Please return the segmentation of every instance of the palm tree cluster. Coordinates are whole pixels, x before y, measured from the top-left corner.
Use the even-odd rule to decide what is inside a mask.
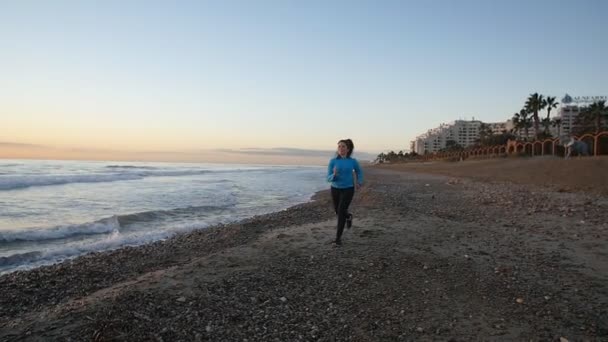
[[[551,111],[557,107],[558,103],[556,97],[546,96],[536,93],[532,93],[527,99],[522,109],[518,112],[514,113],[512,120],[514,125],[513,132],[515,135],[519,135],[523,129],[525,141],[529,138],[529,129],[533,127],[535,138],[540,139],[551,138],[550,126],[557,128],[557,136],[561,136],[561,130],[562,120],[558,117],[551,118]],[[604,101],[597,101],[588,106],[581,108],[580,112],[575,121],[575,125],[579,126],[573,134],[595,133],[599,132],[608,126],[608,109]],[[541,118],[538,114],[546,108],[546,116]]]
[[[514,114],[512,119],[514,126],[513,131],[517,136],[523,129],[525,139],[529,138],[529,129],[533,127],[535,137],[539,139],[547,137],[551,137],[550,126],[559,127],[562,121],[556,118],[551,119],[551,111],[558,106],[558,102],[556,101],[556,97],[548,96],[546,97],[541,94],[533,93],[527,99],[522,109]],[[546,109],[546,117],[540,117],[539,114],[544,109]],[[540,128],[542,124],[543,129]]]
[[[608,107],[606,107],[606,101],[602,100],[593,103],[588,106],[581,108],[580,112],[575,120],[575,124],[577,127],[574,133],[580,135],[587,133],[594,133],[596,134],[603,130],[608,129]]]
[[[439,150],[439,152],[451,152],[460,151],[464,150],[464,147],[459,144],[454,140],[447,140],[446,143],[446,147]]]
[[[489,125],[485,123],[481,123],[479,130],[479,137],[476,141],[474,147],[485,147],[501,145],[505,145],[509,139],[515,139],[514,134],[505,130],[504,130],[499,134],[494,133]]]
[[[403,151],[395,152],[391,150],[387,153],[381,152],[374,161],[374,163],[390,163],[403,162],[409,160],[416,159],[419,155],[415,152],[408,153]]]

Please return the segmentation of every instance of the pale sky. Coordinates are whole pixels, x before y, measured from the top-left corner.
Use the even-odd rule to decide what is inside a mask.
[[[475,117],[486,122],[505,121],[520,109],[529,94],[535,92],[560,98],[566,93],[575,96],[608,95],[608,24],[608,0],[572,1],[468,0],[330,1],[48,1],[0,0],[0,158],[45,158],[142,159],[147,155],[181,156],[181,161],[200,160],[203,155],[233,151],[270,150],[272,155],[295,156],[317,151],[324,156],[334,149],[339,138],[353,138],[357,152],[377,153],[390,150],[407,150],[411,139],[440,123]],[[227,161],[240,153],[224,153]]]

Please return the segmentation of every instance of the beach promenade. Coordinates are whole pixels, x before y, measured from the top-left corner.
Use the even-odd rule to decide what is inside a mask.
[[[88,255],[66,263],[0,276],[0,341],[96,340],[207,341],[382,341],[440,340],[445,341],[495,340],[608,341],[608,182],[604,176],[606,159],[592,158],[569,161],[510,160],[429,165],[397,165],[366,168],[366,184],[351,206],[356,218],[352,229],[345,231],[342,248],[330,245],[335,233],[335,220],[327,190],[317,194],[313,202],[238,223],[207,229],[145,246]],[[582,180],[571,181],[562,176],[543,183],[526,174],[566,175],[587,171]]]

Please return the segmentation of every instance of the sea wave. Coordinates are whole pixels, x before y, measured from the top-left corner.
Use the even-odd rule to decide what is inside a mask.
[[[200,175],[207,172],[199,169],[199,171],[160,171],[156,172],[152,171],[128,172],[123,173],[103,174],[75,175],[38,175],[16,176],[4,176],[0,177],[0,190],[8,190],[21,189],[30,187],[43,186],[62,185],[74,183],[97,183],[136,180],[142,179],[148,177],[173,177],[195,175]]]
[[[17,265],[32,262],[30,261],[36,260],[43,256],[43,252],[39,251],[33,251],[31,252],[21,253],[15,254],[8,256],[0,257],[0,267],[3,267],[13,265]]]
[[[40,186],[45,186],[62,185],[74,183],[96,183],[121,181],[138,180],[149,177],[170,177],[193,176],[215,173],[234,173],[243,172],[243,170],[179,170],[127,169],[127,171],[106,174],[102,173],[92,174],[64,175],[2,175],[0,178],[0,190],[12,190]],[[264,172],[264,170],[253,169],[244,171],[251,172]]]
[[[148,170],[157,169],[156,167],[148,166],[144,166],[126,165],[107,165],[106,168],[115,169],[141,169]]]
[[[81,224],[65,225],[50,227],[41,227],[19,230],[4,230],[0,231],[0,243],[6,243],[22,241],[39,241],[59,239],[81,235],[105,234],[120,230],[120,226],[118,216],[114,216],[93,222]]]
[[[195,214],[206,214],[217,213],[228,209],[235,204],[231,202],[221,206],[192,206],[167,210],[159,210],[142,212],[131,214],[117,216],[118,222],[122,228],[131,224],[138,223],[152,222],[169,219],[188,216]]]
[[[9,243],[23,241],[39,241],[63,239],[83,235],[105,234],[122,231],[129,228],[129,226],[138,223],[143,223],[158,222],[186,217],[199,217],[208,216],[211,214],[221,214],[222,211],[228,210],[235,205],[232,201],[223,205],[211,206],[193,206],[164,210],[155,210],[123,215],[116,215],[95,221],[80,224],[64,225],[52,227],[36,227],[17,230],[4,230],[0,231],[0,243]]]
[[[210,223],[195,223],[177,226],[170,230],[164,230],[125,234],[118,231],[114,231],[101,239],[93,241],[78,241],[65,244],[56,245],[42,250],[30,251],[22,253],[17,253],[7,256],[0,257],[0,274],[20,270],[24,270],[44,265],[52,264],[77,257],[88,253],[95,252],[109,251],[126,246],[136,246],[157,241],[166,239],[180,232],[186,232],[207,227],[211,224],[220,222],[212,222]]]
[[[60,185],[72,183],[91,183],[108,182],[130,180],[135,180],[143,178],[141,175],[135,174],[92,174],[88,175],[38,175],[16,176],[4,176],[0,177],[0,190],[11,190],[39,186],[43,186]]]
[[[113,249],[128,243],[130,239],[122,236],[119,232],[115,231],[103,239],[92,242],[80,243],[74,243],[62,245],[58,245],[43,250],[31,251],[23,253],[18,253],[8,256],[0,257],[0,267],[5,268],[13,268],[17,265],[17,269],[25,269],[36,266],[58,262],[62,260],[69,259],[86,253]],[[5,270],[0,269],[0,273]]]

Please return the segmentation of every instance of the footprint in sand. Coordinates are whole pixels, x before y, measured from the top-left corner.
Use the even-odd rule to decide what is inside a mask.
[[[291,235],[283,233],[281,233],[276,236],[277,239],[281,239],[291,237]]]
[[[366,238],[370,238],[375,236],[378,235],[378,232],[373,230],[366,230],[368,229],[364,230],[358,235],[361,237]]]

